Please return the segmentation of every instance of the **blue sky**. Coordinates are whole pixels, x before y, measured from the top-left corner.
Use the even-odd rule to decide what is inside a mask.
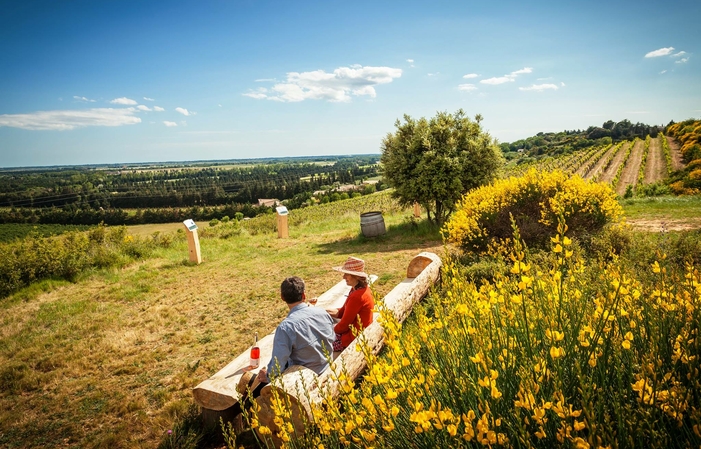
[[[404,114],[419,117],[462,108],[470,115],[482,114],[484,128],[502,143],[544,132],[587,128],[610,119],[659,124],[701,116],[701,1],[513,2],[430,1],[322,2],[214,1],[65,1],[3,2],[0,23],[0,167],[379,153],[381,140]]]

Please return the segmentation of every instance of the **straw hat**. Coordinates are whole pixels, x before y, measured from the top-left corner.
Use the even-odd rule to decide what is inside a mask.
[[[365,268],[365,262],[361,259],[353,257],[348,257],[343,266],[339,267],[333,267],[334,270],[353,275],[359,277],[367,279],[368,275],[364,272]]]
[[[236,387],[236,391],[242,396],[248,393],[249,390],[252,391],[261,383],[257,379],[257,375],[251,371],[245,371],[241,377]]]

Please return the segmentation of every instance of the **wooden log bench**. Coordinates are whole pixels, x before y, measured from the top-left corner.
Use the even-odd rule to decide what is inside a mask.
[[[296,433],[304,433],[305,423],[311,420],[311,409],[314,404],[320,404],[324,398],[336,398],[339,393],[339,377],[342,373],[351,379],[356,379],[364,370],[367,364],[364,354],[356,350],[356,345],[352,344],[341,353],[334,353],[334,361],[326,371],[319,375],[302,366],[291,366],[264,388],[256,401],[259,407],[258,416],[259,423],[268,427],[273,433],[273,442],[278,448],[282,442],[274,435],[278,431],[271,402],[274,395],[284,395],[293,410],[291,419]],[[196,403],[201,406],[204,420],[218,422],[219,418],[230,419],[227,413],[240,397],[236,387],[242,375],[249,370],[249,349],[214,375],[197,386],[193,391]],[[426,295],[440,277],[441,260],[436,254],[424,252],[413,258],[407,269],[407,277],[385,296],[382,301],[386,309],[392,312],[399,322],[403,322],[410,313],[414,305]],[[343,280],[319,297],[317,307],[329,308],[342,306],[349,291]],[[372,352],[377,355],[383,346],[383,328],[376,318],[363,332],[363,339]],[[261,366],[266,366],[271,357],[274,332],[259,341],[261,352]],[[376,298],[376,307],[380,302]]]
[[[258,340],[260,351],[260,363],[259,367],[252,369],[249,364],[250,360],[250,347],[243,352],[227,365],[208,379],[202,382],[193,389],[193,395],[196,403],[202,407],[204,417],[208,421],[218,422],[219,416],[226,417],[225,411],[237,403],[241,395],[237,392],[236,387],[245,372],[258,369],[267,365],[271,359],[275,331]],[[350,287],[342,280],[318,297],[316,307],[326,308],[340,308],[345,301],[350,291]],[[370,275],[370,284],[377,279],[377,275]],[[341,353],[337,351],[334,355],[334,359]]]

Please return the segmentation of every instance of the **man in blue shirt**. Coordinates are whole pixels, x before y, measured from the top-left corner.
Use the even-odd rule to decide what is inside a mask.
[[[257,381],[265,383],[269,382],[268,373],[274,376],[278,376],[288,367],[294,365],[303,365],[320,375],[329,366],[328,358],[333,352],[333,342],[336,336],[333,329],[334,321],[326,311],[321,308],[311,307],[306,301],[304,281],[295,275],[284,280],[281,285],[281,297],[290,310],[287,316],[276,329],[271,360],[267,367],[263,367],[258,374]]]

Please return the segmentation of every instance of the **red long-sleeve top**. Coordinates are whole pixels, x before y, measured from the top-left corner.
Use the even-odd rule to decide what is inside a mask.
[[[341,343],[344,348],[350,345],[355,338],[350,328],[356,329],[356,333],[361,330],[361,324],[363,329],[367,328],[373,321],[374,298],[369,287],[365,287],[359,289],[351,290],[343,306],[339,309],[337,317],[341,320],[335,325],[334,330],[336,333],[341,335]]]

